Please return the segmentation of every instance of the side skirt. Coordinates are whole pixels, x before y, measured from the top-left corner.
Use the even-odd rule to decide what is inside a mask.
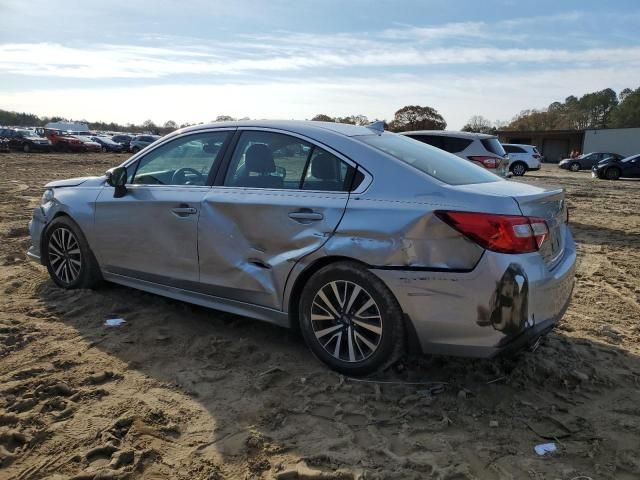
[[[285,328],[290,328],[290,322],[288,314],[277,310],[196,292],[117,274],[103,271],[103,278],[107,281],[185,302],[194,304],[205,307],[269,322]]]

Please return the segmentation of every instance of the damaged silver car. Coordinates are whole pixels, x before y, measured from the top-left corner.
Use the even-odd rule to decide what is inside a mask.
[[[576,251],[568,223],[564,192],[508,181],[461,158],[415,140],[384,131],[379,123],[364,127],[331,123],[257,121],[203,125],[182,129],[155,142],[103,176],[50,182],[29,226],[33,243],[27,254],[47,267],[53,281],[62,288],[89,288],[105,280],[192,303],[299,329],[313,353],[332,368],[349,375],[362,375],[391,364],[412,345],[424,352],[484,357],[532,344],[554,327],[568,306],[573,286]]]

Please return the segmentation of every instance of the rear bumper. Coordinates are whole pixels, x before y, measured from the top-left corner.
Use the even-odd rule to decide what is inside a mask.
[[[370,270],[384,281],[397,298],[404,313],[409,317],[423,353],[485,358],[494,356],[503,351],[521,348],[531,343],[552,329],[563,316],[570,302],[573,287],[576,256],[575,246],[569,232],[562,260],[549,271],[539,254],[509,255],[486,252],[474,270],[468,273],[388,270]]]

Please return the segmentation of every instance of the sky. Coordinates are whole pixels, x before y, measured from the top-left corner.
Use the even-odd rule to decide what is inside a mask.
[[[640,87],[640,5],[637,0],[537,0],[447,0],[321,0],[181,0],[110,0],[105,2],[0,0],[0,108],[79,119],[140,123],[148,119],[160,124],[170,120],[180,123],[208,122],[220,115],[264,119],[309,119],[320,113],[336,116],[361,114],[373,119],[391,120],[395,111],[406,105],[432,106],[443,115],[450,129],[460,129],[472,115],[482,115],[493,121],[508,121],[523,109],[545,107],[552,102],[610,87],[616,90]]]

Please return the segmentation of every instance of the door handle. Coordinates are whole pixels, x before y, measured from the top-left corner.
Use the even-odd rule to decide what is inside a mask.
[[[287,215],[292,219],[301,223],[305,223],[322,220],[324,217],[321,213],[315,212],[309,209],[300,209],[302,210],[291,212]]]
[[[181,205],[180,207],[174,208],[170,211],[174,214],[179,217],[184,217],[195,214],[197,213],[197,209],[192,207],[184,206],[186,205]]]

